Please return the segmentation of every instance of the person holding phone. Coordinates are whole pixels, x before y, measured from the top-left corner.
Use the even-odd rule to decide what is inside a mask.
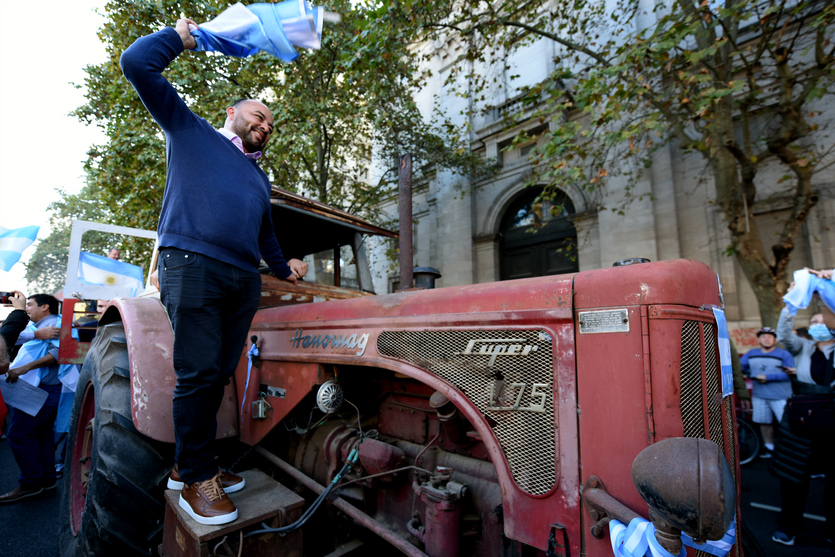
[[[11,408],[7,436],[12,453],[21,471],[16,488],[0,496],[0,504],[14,503],[26,498],[35,496],[56,487],[54,426],[62,385],[59,378],[58,345],[47,341],[33,340],[27,343],[25,352],[12,362],[4,380],[13,384],[31,371],[35,372],[37,381],[33,384],[46,393],[46,400],[35,416],[15,408]],[[31,324],[26,327],[30,333],[46,327],[53,327],[61,321],[58,313],[59,301],[49,294],[34,294],[27,299],[25,307]],[[16,342],[21,342],[22,332]],[[22,296],[18,291],[14,298]]]
[[[777,333],[773,328],[763,327],[756,333],[760,347],[749,351],[740,358],[743,372],[754,380],[752,394],[753,421],[759,424],[767,452],[760,456],[770,458],[774,448],[774,430],[773,423],[775,419],[779,423],[782,419],[786,401],[792,394],[790,378],[784,369],[794,367],[794,360],[789,352],[777,346]]]
[[[7,317],[0,328],[0,334],[5,341],[9,358],[13,360],[20,345],[29,340],[47,340],[58,338],[60,333],[60,328],[52,326],[44,327],[33,332],[25,330],[29,320],[26,310],[27,299],[21,291],[11,291],[9,292],[1,293],[8,303],[15,308]]]

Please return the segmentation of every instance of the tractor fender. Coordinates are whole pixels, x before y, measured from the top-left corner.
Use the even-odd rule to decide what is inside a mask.
[[[173,394],[177,379],[173,364],[173,332],[165,308],[157,297],[141,297],[137,298],[117,298],[112,301],[98,324],[103,325],[121,320],[124,325],[129,360],[131,392],[131,409],[133,424],[140,433],[154,440],[171,443],[175,441],[173,421]],[[217,439],[238,436],[237,399],[234,385],[231,381],[227,386],[218,415]]]

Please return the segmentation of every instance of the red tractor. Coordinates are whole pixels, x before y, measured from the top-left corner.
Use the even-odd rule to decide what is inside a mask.
[[[327,504],[307,514],[298,535],[254,534],[265,525],[228,525],[229,534],[203,554],[339,556],[347,551],[439,556],[613,555],[605,524],[613,518],[649,517],[674,549],[682,531],[702,540],[720,538],[735,515],[739,529],[737,447],[732,399],[723,397],[719,331],[713,309],[723,306],[717,275],[702,263],[685,260],[633,264],[573,274],[458,287],[413,289],[372,297],[363,239],[367,235],[394,235],[344,213],[288,192],[273,189],[274,221],[305,234],[276,234],[287,257],[308,258],[312,274],[298,286],[264,274],[261,306],[252,324],[248,342],[218,418],[218,437],[234,455],[227,464],[235,473],[254,465],[309,501],[278,521],[288,524],[328,485]],[[176,379],[171,360],[173,340],[170,325],[158,295],[114,298],[104,313],[83,364],[73,410],[60,513],[62,555],[188,554],[188,537],[166,513],[165,485],[173,463],[172,395]],[[87,347],[71,338],[70,292],[66,293],[62,349],[67,361],[81,361]],[[250,497],[269,507],[270,495],[250,490]],[[728,555],[742,554],[737,543]]]

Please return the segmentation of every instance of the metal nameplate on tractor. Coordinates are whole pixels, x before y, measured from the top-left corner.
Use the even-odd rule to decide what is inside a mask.
[[[630,329],[627,309],[617,309],[615,310],[608,310],[579,312],[578,322],[580,326],[580,333],[585,334],[600,333],[629,332]]]
[[[264,393],[268,396],[282,399],[286,397],[286,390],[284,389],[262,384],[260,387],[260,391]]]

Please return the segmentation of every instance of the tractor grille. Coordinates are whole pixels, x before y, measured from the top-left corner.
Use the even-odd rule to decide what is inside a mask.
[[[709,439],[717,443],[724,450],[736,482],[740,481],[736,476],[737,465],[732,431],[733,425],[732,413],[733,409],[732,399],[722,397],[721,390],[720,373],[716,343],[716,328],[714,324],[688,320],[683,324],[681,336],[680,408],[685,437]],[[729,555],[739,557],[739,544],[735,544]],[[709,553],[697,551],[697,557],[710,557]],[[707,421],[705,414],[705,405],[707,409]],[[726,443],[726,437],[732,442]]]
[[[484,416],[499,441],[513,477],[520,489],[532,495],[546,494],[555,487],[557,476],[556,442],[554,398],[553,341],[548,333],[538,330],[510,331],[385,331],[378,336],[377,346],[379,354],[416,365],[449,382],[466,396]]]

